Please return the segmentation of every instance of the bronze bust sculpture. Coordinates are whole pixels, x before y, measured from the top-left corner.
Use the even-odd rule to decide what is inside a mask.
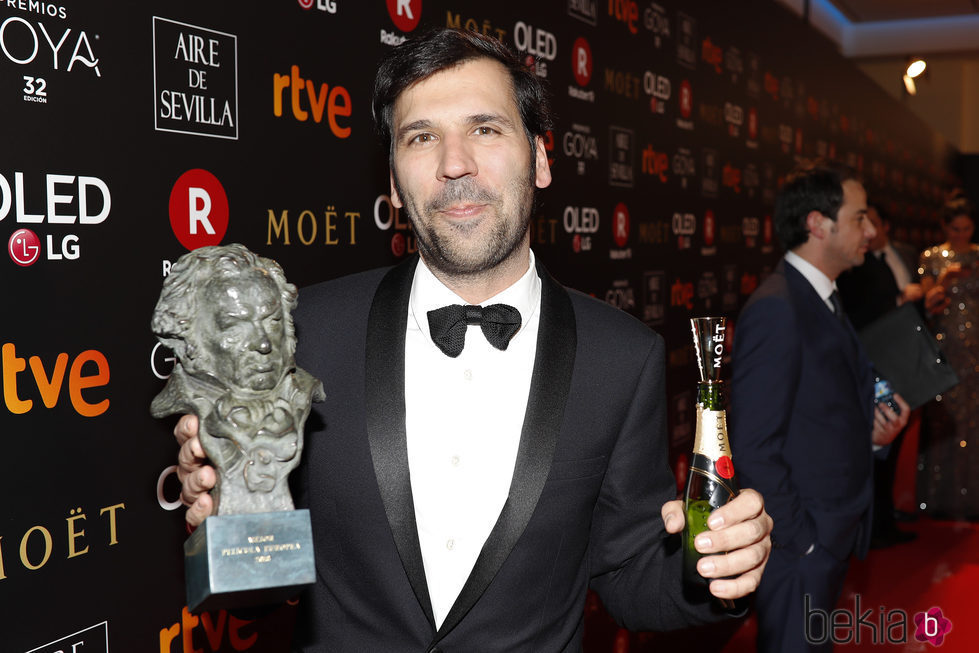
[[[217,469],[217,483],[212,492],[216,515],[269,512],[294,509],[286,477],[300,462],[305,421],[309,414],[311,401],[325,399],[322,383],[294,364],[296,340],[292,314],[298,293],[275,261],[256,255],[240,244],[195,249],[177,260],[165,282],[150,325],[160,341],[173,351],[178,361],[163,391],[152,401],[151,412],[154,417],[190,412],[199,416],[199,436],[206,454]]]

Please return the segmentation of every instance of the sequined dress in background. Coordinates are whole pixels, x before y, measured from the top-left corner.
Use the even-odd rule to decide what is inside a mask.
[[[935,279],[949,264],[958,263],[972,274],[954,280],[946,292],[952,303],[941,313],[931,317],[931,324],[948,361],[959,376],[959,384],[941,395],[941,400],[926,404],[919,454],[918,497],[925,512],[938,518],[979,519],[979,398],[979,246],[973,244],[969,252],[959,253],[937,246],[924,251],[921,256],[919,274]]]

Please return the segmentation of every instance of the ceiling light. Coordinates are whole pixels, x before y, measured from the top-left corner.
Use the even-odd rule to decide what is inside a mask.
[[[912,96],[916,95],[916,87],[914,79],[908,75],[904,75],[903,80],[906,92]]]
[[[911,78],[916,78],[924,72],[927,64],[923,59],[917,58],[910,63],[907,68],[907,76]]]

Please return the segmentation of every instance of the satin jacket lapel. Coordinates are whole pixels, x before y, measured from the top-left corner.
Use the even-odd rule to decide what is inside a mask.
[[[418,536],[409,474],[405,418],[404,369],[405,335],[409,298],[417,257],[413,257],[387,272],[375,294],[369,315],[366,357],[366,400],[368,436],[376,478],[387,517],[409,582],[433,629],[434,620]]]
[[[467,581],[445,619],[432,644],[436,643],[457,625],[483,594],[504,563],[533,514],[547,478],[563,419],[565,405],[569,394],[576,350],[576,328],[574,312],[568,292],[553,279],[539,264],[537,270],[542,282],[541,312],[536,354],[527,408],[508,498],[494,527],[486,541]]]

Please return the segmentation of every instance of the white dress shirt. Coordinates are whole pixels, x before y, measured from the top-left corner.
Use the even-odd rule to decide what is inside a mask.
[[[813,287],[824,302],[835,315],[835,310],[830,299],[831,294],[838,289],[834,280],[831,280],[828,276],[802,257],[791,251],[785,254],[785,261],[795,267]]]
[[[531,252],[529,269],[518,282],[480,305],[504,303],[519,309],[522,325],[504,352],[489,345],[478,325],[468,326],[464,350],[456,359],[445,355],[431,340],[426,312],[450,304],[468,304],[434,277],[422,260],[417,266],[410,293],[405,350],[406,429],[409,471],[419,539],[436,625],[440,626],[469,576],[484,543],[497,520],[508,495],[528,399],[539,325],[541,285]]]
[[[898,289],[903,292],[907,285],[911,284],[911,275],[903,259],[889,241],[882,250],[884,254],[884,260],[888,265],[894,276]]]

